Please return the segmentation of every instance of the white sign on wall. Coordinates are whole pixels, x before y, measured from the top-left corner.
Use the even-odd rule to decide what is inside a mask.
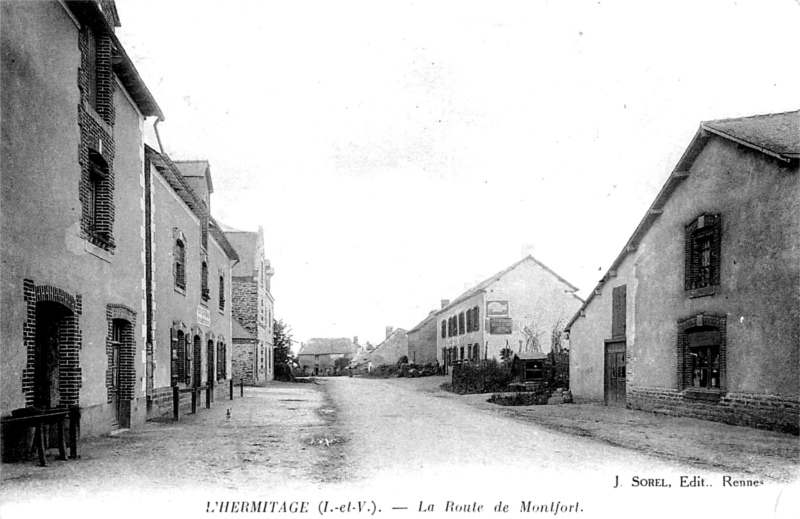
[[[201,306],[203,305],[198,305],[197,310],[197,316],[198,324],[205,327],[210,327],[211,322],[210,313],[207,307]]]

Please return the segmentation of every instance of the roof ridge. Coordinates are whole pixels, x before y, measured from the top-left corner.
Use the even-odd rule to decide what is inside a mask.
[[[790,110],[782,112],[771,113],[763,114],[755,114],[747,116],[726,118],[722,119],[703,120],[700,124],[706,124],[718,122],[720,123],[722,122],[739,121],[748,119],[759,118],[766,118],[770,117],[783,116],[789,114],[796,113],[800,114],[800,109],[795,110]]]

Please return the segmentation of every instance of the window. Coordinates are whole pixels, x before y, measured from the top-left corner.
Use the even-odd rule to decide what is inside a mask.
[[[86,231],[90,239],[94,244],[105,248],[110,242],[111,227],[109,182],[108,178],[109,170],[107,163],[100,153],[90,149],[89,158],[88,173],[86,177],[83,204],[83,219]]]
[[[203,301],[206,302],[210,299],[210,290],[208,284],[208,275],[209,277],[208,269],[208,265],[206,261],[201,262],[201,296]]]
[[[87,28],[87,45],[84,65],[85,65],[87,97],[88,102],[92,108],[97,109],[97,95],[98,85],[97,62],[97,42],[95,33],[91,28]]]
[[[465,350],[463,346],[459,348],[459,360],[464,360],[465,356],[464,358]]]
[[[695,295],[706,295],[713,294],[713,286],[719,285],[720,281],[721,237],[721,218],[719,214],[703,214],[685,228],[685,291],[698,291]]]
[[[461,312],[458,317],[458,331],[459,335],[463,335],[465,332],[465,313]]]
[[[171,338],[171,385],[175,386],[179,383],[185,383],[186,379],[187,371],[186,367],[187,359],[186,355],[187,351],[184,331],[172,329],[170,330]]]
[[[612,337],[614,338],[626,336],[626,285],[621,285],[623,286],[614,287],[612,291]]]
[[[726,348],[726,318],[701,314],[681,322],[678,326],[678,337],[679,379],[682,389],[722,390],[725,386],[726,370],[725,366]],[[687,396],[692,397],[691,391]]]
[[[544,360],[526,360],[525,363],[525,381],[542,381],[544,378]]]
[[[479,308],[480,307],[476,306],[473,309],[473,331],[480,331],[480,321]]]
[[[224,275],[219,275],[219,310],[224,312],[225,306],[225,280]]]
[[[226,351],[225,344],[220,340],[217,345],[217,380],[224,380],[227,378],[226,373]]]
[[[183,240],[177,239],[175,243],[173,254],[174,264],[174,275],[175,287],[185,291],[186,285],[186,271],[185,267],[186,261],[186,252]]]
[[[447,324],[445,320],[444,319],[441,323],[441,338],[446,338],[447,334]]]

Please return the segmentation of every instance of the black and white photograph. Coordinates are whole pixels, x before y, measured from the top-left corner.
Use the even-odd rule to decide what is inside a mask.
[[[797,518],[800,503],[800,0],[503,0],[496,2],[441,0],[0,0],[0,518],[60,516],[103,519],[244,516],[410,519],[555,517],[569,519],[665,517]]]

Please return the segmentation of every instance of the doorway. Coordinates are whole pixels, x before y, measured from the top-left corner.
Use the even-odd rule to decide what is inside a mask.
[[[33,404],[36,408],[45,409],[58,407],[61,403],[61,391],[60,391],[62,368],[61,364],[62,344],[68,338],[64,337],[69,330],[67,320],[73,314],[68,308],[58,303],[46,301],[36,303],[36,335],[34,355],[34,381]]]
[[[604,397],[606,405],[620,406],[626,406],[626,341],[616,341],[605,343],[605,365],[604,388]]]

